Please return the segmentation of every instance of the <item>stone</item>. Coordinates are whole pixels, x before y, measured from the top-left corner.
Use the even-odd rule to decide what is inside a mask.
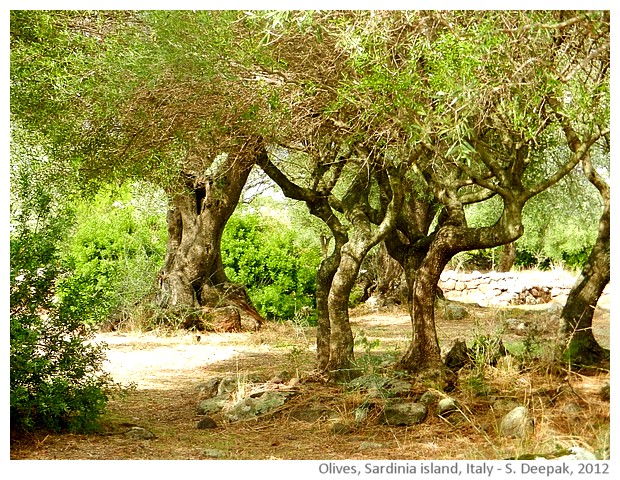
[[[382,302],[382,301],[383,300],[376,296],[370,296],[365,302],[365,303],[369,308],[374,309],[378,309]]]
[[[218,386],[218,396],[220,396],[232,393],[236,391],[238,387],[238,383],[236,377],[229,376],[222,379]]]
[[[495,290],[495,287],[492,285],[487,283],[485,284],[481,284],[478,286],[478,290],[488,295],[492,295],[491,294],[490,292]],[[498,293],[496,292],[492,294],[495,295]]]
[[[565,279],[560,278],[556,275],[549,275],[544,272],[537,272],[535,276],[525,272],[514,273],[494,272],[481,273],[476,271],[470,273],[458,272],[450,270],[442,272],[439,283],[444,292],[446,298],[463,301],[469,303],[478,303],[483,306],[512,304],[519,305],[531,305],[548,303],[553,299],[563,305],[575,279],[570,275]]]
[[[221,458],[226,456],[227,452],[223,450],[217,449],[207,449],[203,452],[206,457],[211,458]]]
[[[444,316],[446,320],[459,320],[468,317],[469,314],[466,308],[460,305],[451,304],[446,307]]]
[[[550,293],[552,297],[556,297],[564,293],[564,289],[560,287],[554,286],[553,288],[552,286]]]
[[[229,394],[225,394],[223,395],[219,395],[199,402],[197,409],[197,413],[201,415],[213,414],[222,411],[225,406],[229,400]]]
[[[512,399],[506,398],[502,398],[494,401],[492,405],[492,410],[497,414],[503,415],[516,408],[521,406],[517,401]]]
[[[424,404],[428,406],[429,405],[438,401],[439,398],[437,394],[436,394],[431,391],[427,391],[420,397],[419,402]]]
[[[424,403],[411,402],[389,405],[384,409],[383,416],[383,423],[388,425],[401,426],[408,426],[422,423],[425,419],[429,410]]]
[[[206,415],[198,422],[197,427],[199,429],[212,429],[217,428],[217,423],[210,417]]]
[[[525,438],[532,434],[534,429],[534,421],[526,407],[520,406],[515,408],[503,417],[500,426],[500,433],[506,437]]]
[[[293,392],[267,391],[257,397],[247,397],[238,401],[226,410],[225,415],[228,421],[236,421],[254,417],[267,412],[284,404],[293,394]]]
[[[493,299],[493,303],[497,305],[507,305],[511,303],[513,301],[515,294],[507,291],[504,291],[498,295]]]
[[[396,396],[403,396],[411,391],[412,387],[412,383],[405,380],[399,379],[392,379],[388,384],[386,388],[391,395]]]
[[[467,296],[467,303],[477,304],[479,306],[487,306],[488,302],[488,299],[485,293],[478,290],[469,290]]]
[[[465,340],[461,339],[456,339],[453,344],[451,349],[446,356],[444,362],[447,367],[454,372],[458,371],[460,369],[469,363],[471,363],[470,350],[467,346]]]
[[[602,387],[601,388],[599,392],[599,395],[602,400],[606,401],[610,401],[610,384],[608,383]]]
[[[201,394],[203,394],[206,398],[210,398],[215,397],[218,393],[218,388],[220,383],[222,379],[221,377],[212,377],[206,380],[208,381],[202,383],[197,386],[197,388]]]
[[[456,274],[453,270],[445,270],[441,273],[440,277],[440,281],[442,282],[446,282],[451,279],[455,278]]]
[[[509,318],[504,321],[507,328],[516,334],[521,335],[526,335],[528,328],[528,324],[518,319],[513,318]]]
[[[444,398],[438,402],[436,410],[437,414],[441,416],[446,416],[458,410],[458,406],[457,405],[456,400],[450,397],[446,397],[448,398]]]
[[[359,376],[348,383],[348,387],[355,390],[368,390],[366,391],[376,390],[380,391],[385,388],[388,384],[390,380],[387,378],[379,375],[373,374],[369,374],[367,375]]]
[[[369,407],[368,405],[361,405],[356,408],[353,413],[354,418],[356,423],[360,423],[364,421],[368,417]]]
[[[521,284],[514,280],[512,281],[507,283],[506,288],[507,286],[507,291],[513,293],[513,294],[517,294],[521,293],[523,288]]]

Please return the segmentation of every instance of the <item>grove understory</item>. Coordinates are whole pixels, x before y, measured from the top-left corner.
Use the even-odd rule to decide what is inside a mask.
[[[481,338],[501,339],[510,354],[494,366],[464,367],[458,373],[458,380],[452,392],[440,393],[456,399],[463,416],[457,423],[430,413],[420,425],[404,426],[387,425],[380,421],[381,409],[395,400],[388,395],[373,396],[374,408],[362,422],[355,422],[354,410],[369,401],[369,391],[352,388],[351,384],[329,382],[316,372],[315,328],[292,322],[267,322],[260,331],[197,334],[185,331],[125,332],[100,333],[96,339],[109,345],[105,367],[119,383],[132,387],[111,399],[98,434],[50,434],[38,432],[11,444],[11,459],[262,459],[395,459],[504,459],[548,455],[574,447],[584,448],[601,458],[609,457],[610,403],[600,392],[610,381],[609,368],[572,371],[556,368],[546,349],[551,345],[558,314],[544,305],[495,308],[463,304],[467,310],[465,318],[447,318],[446,308],[438,308],[437,329],[444,356],[455,338],[464,338],[470,346]],[[356,362],[362,372],[410,381],[412,388],[398,396],[412,399],[429,390],[435,391],[429,379],[414,378],[392,368],[407,347],[411,320],[406,310],[399,306],[373,309],[361,304],[350,312],[355,341]],[[212,429],[198,429],[197,405],[201,399],[200,386],[214,376],[234,377],[240,390],[293,378],[294,398],[268,413],[246,421],[228,422],[213,414],[217,426]],[[526,405],[534,419],[534,430],[527,438],[508,438],[499,433],[499,412],[492,409],[499,399]],[[609,349],[609,305],[599,305],[594,316],[593,333],[601,345]],[[135,439],[126,434],[137,426],[155,434],[153,439]],[[515,321],[537,326],[536,332],[524,332],[509,328]]]

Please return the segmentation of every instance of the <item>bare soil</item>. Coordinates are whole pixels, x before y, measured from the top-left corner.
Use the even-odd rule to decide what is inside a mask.
[[[304,409],[322,408],[335,412],[344,423],[352,418],[352,411],[365,399],[364,394],[347,391],[341,386],[326,383],[313,369],[315,364],[315,329],[289,323],[269,323],[259,332],[201,334],[198,342],[197,334],[155,332],[145,333],[117,332],[98,335],[97,340],[109,344],[107,368],[117,382],[134,387],[111,398],[99,434],[38,434],[26,438],[12,439],[10,459],[186,459],[210,459],[216,450],[221,458],[231,460],[322,459],[504,459],[530,453],[545,453],[572,446],[581,446],[600,453],[609,448],[609,402],[600,397],[599,391],[610,379],[609,368],[582,372],[555,371],[544,364],[520,365],[508,361],[486,370],[482,384],[473,382],[470,374],[461,370],[457,390],[451,393],[463,407],[467,420],[455,425],[431,414],[422,425],[411,427],[386,426],[372,418],[344,434],[333,434],[329,420],[298,421],[292,413]],[[233,375],[241,385],[266,381],[282,373],[302,379],[296,387],[300,393],[274,413],[250,421],[227,423],[219,421],[216,430],[198,430],[196,408],[201,396],[198,386],[212,376]],[[360,307],[352,311],[352,327],[358,341],[356,353],[360,359],[396,360],[406,347],[410,334],[410,320],[407,312],[399,308],[373,311]],[[553,316],[544,307],[484,308],[468,305],[469,316],[460,320],[446,320],[438,307],[437,329],[442,347],[449,347],[456,337],[470,340],[484,333],[497,336],[504,319],[515,318],[540,325],[553,322]],[[533,413],[536,423],[534,435],[526,440],[503,438],[498,432],[498,414],[491,409],[492,399],[509,398],[527,405]],[[609,348],[609,305],[597,307],[594,324],[595,336],[604,347]],[[156,438],[148,440],[130,439],[124,433],[134,425],[154,432]],[[509,347],[522,343],[524,337],[502,331],[504,344]]]

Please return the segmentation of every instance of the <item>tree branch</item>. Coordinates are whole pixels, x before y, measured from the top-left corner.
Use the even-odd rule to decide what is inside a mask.
[[[263,170],[282,190],[285,196],[292,199],[307,202],[314,202],[318,196],[316,191],[306,188],[301,187],[293,182],[277,167],[272,163],[266,151],[259,156],[257,163]]]
[[[570,126],[564,130],[567,137],[572,153],[570,160],[557,170],[555,174],[524,192],[525,198],[530,198],[538,194],[557,183],[575,167],[588,153],[591,146],[603,136],[609,133],[609,129],[603,130],[591,135],[586,141],[580,141],[574,131]]]

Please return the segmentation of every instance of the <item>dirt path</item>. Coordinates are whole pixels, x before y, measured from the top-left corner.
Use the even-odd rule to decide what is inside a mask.
[[[323,421],[305,422],[294,420],[289,414],[296,408],[328,408],[347,417],[362,399],[358,394],[345,394],[341,388],[315,381],[312,373],[315,358],[314,329],[287,324],[268,324],[262,331],[230,334],[204,334],[199,338],[189,334],[168,335],[120,333],[103,334],[97,338],[110,346],[105,367],[119,383],[135,385],[125,395],[112,398],[104,422],[103,435],[83,435],[55,434],[38,436],[11,445],[11,459],[206,459],[210,458],[241,459],[389,459],[505,458],[523,447],[513,441],[499,438],[487,404],[464,388],[459,399],[477,416],[472,422],[457,429],[434,417],[417,427],[394,428],[372,423],[359,428],[347,435],[330,434],[330,424]],[[233,375],[240,383],[265,382],[284,371],[308,379],[299,385],[299,393],[288,410],[256,421],[220,425],[216,430],[198,430],[196,406],[201,397],[198,386],[213,375]],[[555,403],[531,402],[542,428],[528,448],[549,449],[552,442],[577,437],[590,444],[598,433],[591,424],[608,420],[609,405],[598,401],[597,391],[609,377],[608,371],[594,376],[573,378],[571,386],[587,401],[583,405],[594,418],[591,422],[571,422]],[[352,314],[352,327],[358,340],[357,354],[396,355],[407,345],[410,328],[410,318],[402,309],[371,311],[359,309]],[[472,334],[486,329],[491,333],[497,329],[498,318],[507,316],[506,312],[468,307],[469,317],[456,321],[437,318],[437,327],[441,342],[448,345],[454,337],[471,338]],[[602,345],[609,346],[609,310],[597,309],[595,331]],[[530,393],[557,379],[520,375],[520,380]],[[154,433],[156,438],[149,440],[130,439],[124,434],[133,426],[140,426]],[[379,346],[368,349],[371,340],[379,340]],[[524,310],[523,317],[531,317],[536,313]],[[514,379],[509,379],[506,388],[514,388]],[[369,442],[375,446],[370,449],[363,447]]]

